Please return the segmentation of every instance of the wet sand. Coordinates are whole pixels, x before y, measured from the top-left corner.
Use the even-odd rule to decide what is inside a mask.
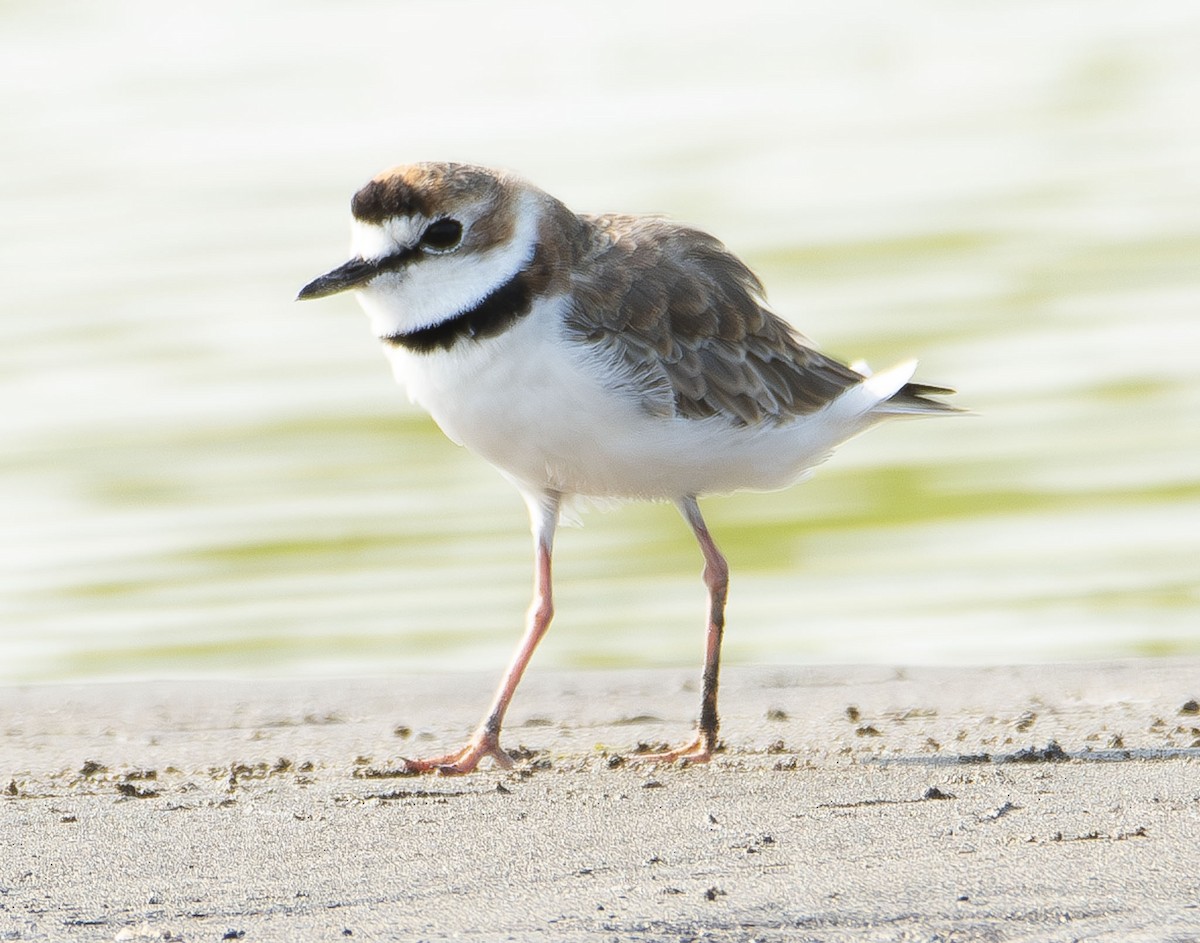
[[[399,757],[448,750],[466,737],[491,693],[492,677],[454,675],[342,681],[157,683],[0,689],[0,940],[470,940],[605,941],[1196,940],[1200,931],[1200,659],[988,669],[769,668],[726,671],[722,690],[724,752],[709,766],[684,768],[639,765],[634,751],[688,738],[697,704],[695,671],[532,673],[515,701],[504,742],[521,756],[517,769],[456,777],[398,777]]]

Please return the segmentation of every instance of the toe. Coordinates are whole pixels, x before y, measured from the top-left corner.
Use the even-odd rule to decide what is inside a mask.
[[[712,749],[706,738],[698,737],[690,743],[680,748],[663,752],[636,755],[631,758],[638,762],[645,762],[667,764],[678,762],[687,765],[706,763],[712,759]]]
[[[482,760],[489,756],[501,769],[511,769],[514,762],[499,745],[498,737],[485,735],[476,737],[460,751],[442,756],[424,759],[405,759],[405,768],[407,772],[416,773],[432,772],[441,775],[460,775],[475,771]]]

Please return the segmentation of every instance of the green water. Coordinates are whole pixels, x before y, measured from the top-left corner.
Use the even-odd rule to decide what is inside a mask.
[[[120,1],[75,9],[17,2],[0,10],[0,76],[7,132],[0,144],[0,242],[6,291],[0,326],[0,681],[231,675],[359,674],[463,666],[498,670],[518,636],[531,578],[525,508],[496,472],[450,443],[402,398],[351,299],[295,306],[299,285],[344,259],[347,198],[372,173],[396,161],[454,157],[516,168],[580,210],[665,212],[717,233],[762,275],[774,307],[831,352],[880,367],[916,355],[922,380],[954,386],[975,417],[888,425],[845,446],[811,481],[784,493],[710,498],[703,508],[734,569],[726,653],[734,662],[1001,662],[1200,652],[1200,117],[1200,8],[1184,0],[1134,5],[863,3],[828,10],[802,5],[613,4],[596,14],[569,6],[359,3],[325,6],[210,4],[171,8]],[[580,667],[698,663],[703,605],[697,549],[671,506],[584,510],[584,527],[561,531],[556,558],[558,618],[537,663]]]

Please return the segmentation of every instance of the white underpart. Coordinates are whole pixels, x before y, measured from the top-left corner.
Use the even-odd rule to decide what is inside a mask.
[[[356,294],[377,336],[382,337],[435,325],[474,306],[519,271],[532,257],[536,242],[538,214],[536,202],[529,196],[518,206],[516,227],[511,239],[505,244],[483,252],[473,252],[466,249],[429,254],[398,271],[378,276]],[[358,257],[370,260],[383,258],[397,251],[415,245],[431,219],[418,216],[393,218],[382,225],[354,221],[352,249]],[[468,207],[462,214],[455,214],[467,230],[474,219]]]
[[[865,380],[823,409],[783,425],[737,426],[724,419],[663,418],[646,411],[638,398],[615,388],[606,366],[596,359],[594,349],[570,340],[563,329],[565,297],[539,299],[532,311],[502,335],[478,342],[463,341],[450,351],[419,355],[397,347],[386,350],[396,375],[414,401],[424,407],[452,440],[472,450],[499,468],[527,494],[548,490],[595,498],[673,498],[746,489],[773,490],[795,482],[839,444],[885,417],[875,409],[910,379],[916,363],[906,363]]]

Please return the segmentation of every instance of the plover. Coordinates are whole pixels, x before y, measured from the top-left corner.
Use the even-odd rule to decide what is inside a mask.
[[[650,757],[661,761],[707,762],[717,745],[719,664],[729,569],[697,506],[699,496],[742,489],[771,490],[794,484],[841,443],[887,417],[943,415],[960,411],[931,397],[953,391],[912,382],[915,361],[873,375],[829,358],[767,308],[759,279],[715,237],[656,216],[577,214],[541,189],[509,173],[459,163],[419,163],[386,170],[359,190],[352,199],[352,258],[301,289],[299,300],[354,290],[399,382],[451,439],[484,457],[518,488],[529,508],[535,555],[534,594],[525,633],[478,730],[460,751],[407,761],[410,771],[470,772],[487,756],[503,768],[512,762],[499,743],[502,724],[516,687],[552,617],[551,557],[560,511],[571,498],[670,500],[676,504],[699,542],[708,597],[706,648],[697,736],[685,746]]]

